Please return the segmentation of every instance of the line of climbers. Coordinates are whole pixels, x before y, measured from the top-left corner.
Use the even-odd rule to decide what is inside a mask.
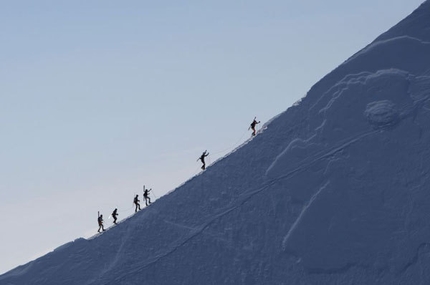
[[[143,196],[145,200],[145,205],[148,206],[151,204],[151,197],[150,199],[149,193],[152,189],[153,188],[149,189],[149,190],[144,187]],[[98,223],[99,227],[98,232],[100,232],[100,230],[105,231],[103,223],[104,222],[103,217],[104,216],[99,213],[98,214]],[[135,213],[139,210],[141,210],[139,198],[137,194],[134,198],[133,202],[135,206]],[[114,220],[113,221],[113,222],[116,226],[117,222],[117,216],[119,215],[118,212],[117,208],[115,208],[111,215]]]
[[[151,200],[149,196],[149,192],[153,189],[152,188],[148,190],[144,186],[143,198],[144,196],[146,206],[149,206],[151,204]],[[196,160],[198,161],[199,159],[202,163],[201,169],[204,170],[206,169],[205,159],[209,154],[206,149],[201,156]],[[248,130],[252,129],[252,136],[256,136],[256,128],[255,130],[256,125],[260,123],[260,121],[256,121],[256,117],[255,116],[253,121],[249,126]],[[133,203],[135,204],[135,213],[139,210],[141,210],[139,196],[138,198],[138,194],[134,197]],[[98,223],[99,227],[98,232],[100,232],[100,230],[105,231],[103,224],[103,215],[98,214]],[[114,220],[113,222],[116,226],[117,217],[118,215],[117,208],[115,208],[111,215]]]

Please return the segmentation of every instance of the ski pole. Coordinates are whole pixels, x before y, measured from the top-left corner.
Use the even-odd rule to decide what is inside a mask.
[[[155,194],[151,188],[151,191],[153,194],[156,200],[158,199],[156,195]]]

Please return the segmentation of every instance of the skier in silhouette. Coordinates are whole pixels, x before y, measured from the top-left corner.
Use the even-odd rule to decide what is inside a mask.
[[[256,134],[256,128],[255,130],[256,125],[260,123],[260,121],[256,121],[256,116],[253,121],[250,125],[250,126],[248,130],[251,129],[253,130],[252,136],[255,136]]]
[[[136,207],[135,210],[136,213],[138,210],[141,210],[140,206],[140,202],[139,204],[140,200],[138,199],[138,195],[136,195],[134,199],[134,203]]]
[[[203,170],[205,170],[206,165],[205,164],[205,160],[204,160],[209,154],[206,149],[204,153],[203,151],[203,153],[197,160],[197,161],[200,160],[201,160],[201,161],[203,164],[201,168]]]
[[[99,227],[98,232],[100,232],[100,230],[105,231],[103,224],[103,215],[100,215],[99,213],[98,218],[98,223]]]
[[[153,189],[151,188],[152,189],[147,190],[149,189],[145,189],[143,194],[143,198],[144,196],[146,206],[148,206],[152,203],[151,202],[149,195],[149,192]]]
[[[113,223],[116,224],[118,223],[116,223],[118,214],[117,212],[117,208],[115,208],[115,210],[111,213],[113,214],[111,214],[114,220]]]

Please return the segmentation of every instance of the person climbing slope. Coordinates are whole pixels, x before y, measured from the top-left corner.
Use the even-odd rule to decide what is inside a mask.
[[[111,213],[113,214],[111,214],[114,220],[113,223],[116,224],[118,223],[116,223],[118,214],[117,212],[117,208],[115,208],[115,210]]]
[[[135,208],[135,212],[138,212],[136,211],[141,210],[140,203],[139,204],[140,200],[138,199],[138,195],[136,195],[134,199]]]
[[[252,136],[255,136],[256,134],[256,128],[255,130],[256,125],[260,123],[260,121],[256,121],[256,116],[253,121],[250,125],[250,126],[248,130],[251,129],[253,130]]]
[[[143,198],[144,196],[146,206],[148,206],[152,203],[151,202],[149,195],[149,192],[153,189],[151,188],[152,189],[147,190],[149,189],[145,189],[143,194]]]
[[[205,170],[206,165],[205,164],[205,156],[206,158],[209,154],[206,149],[201,156],[197,159],[197,161],[200,160],[201,160],[201,161],[203,164],[201,168],[203,170]]]
[[[100,230],[105,231],[103,224],[103,215],[100,215],[98,212],[98,223],[99,227],[98,232],[100,232]]]

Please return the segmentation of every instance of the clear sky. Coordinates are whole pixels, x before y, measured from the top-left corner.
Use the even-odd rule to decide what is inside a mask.
[[[0,250],[0,273],[27,262],[71,240],[92,235],[97,229],[97,210],[104,214],[106,227],[112,225],[108,217],[117,206],[120,220],[133,213],[132,201],[135,194],[141,194],[143,184],[154,189],[154,198],[169,192],[199,172],[200,163],[195,161],[206,148],[209,152],[208,163],[226,154],[250,136],[249,125],[254,117],[264,122],[286,109],[306,94],[313,84],[375,38],[409,14],[424,1],[418,0],[365,0],[359,1],[321,0],[295,1],[286,0],[208,1],[42,1],[9,1],[2,3],[0,11],[0,147],[0,215],[2,224]]]

